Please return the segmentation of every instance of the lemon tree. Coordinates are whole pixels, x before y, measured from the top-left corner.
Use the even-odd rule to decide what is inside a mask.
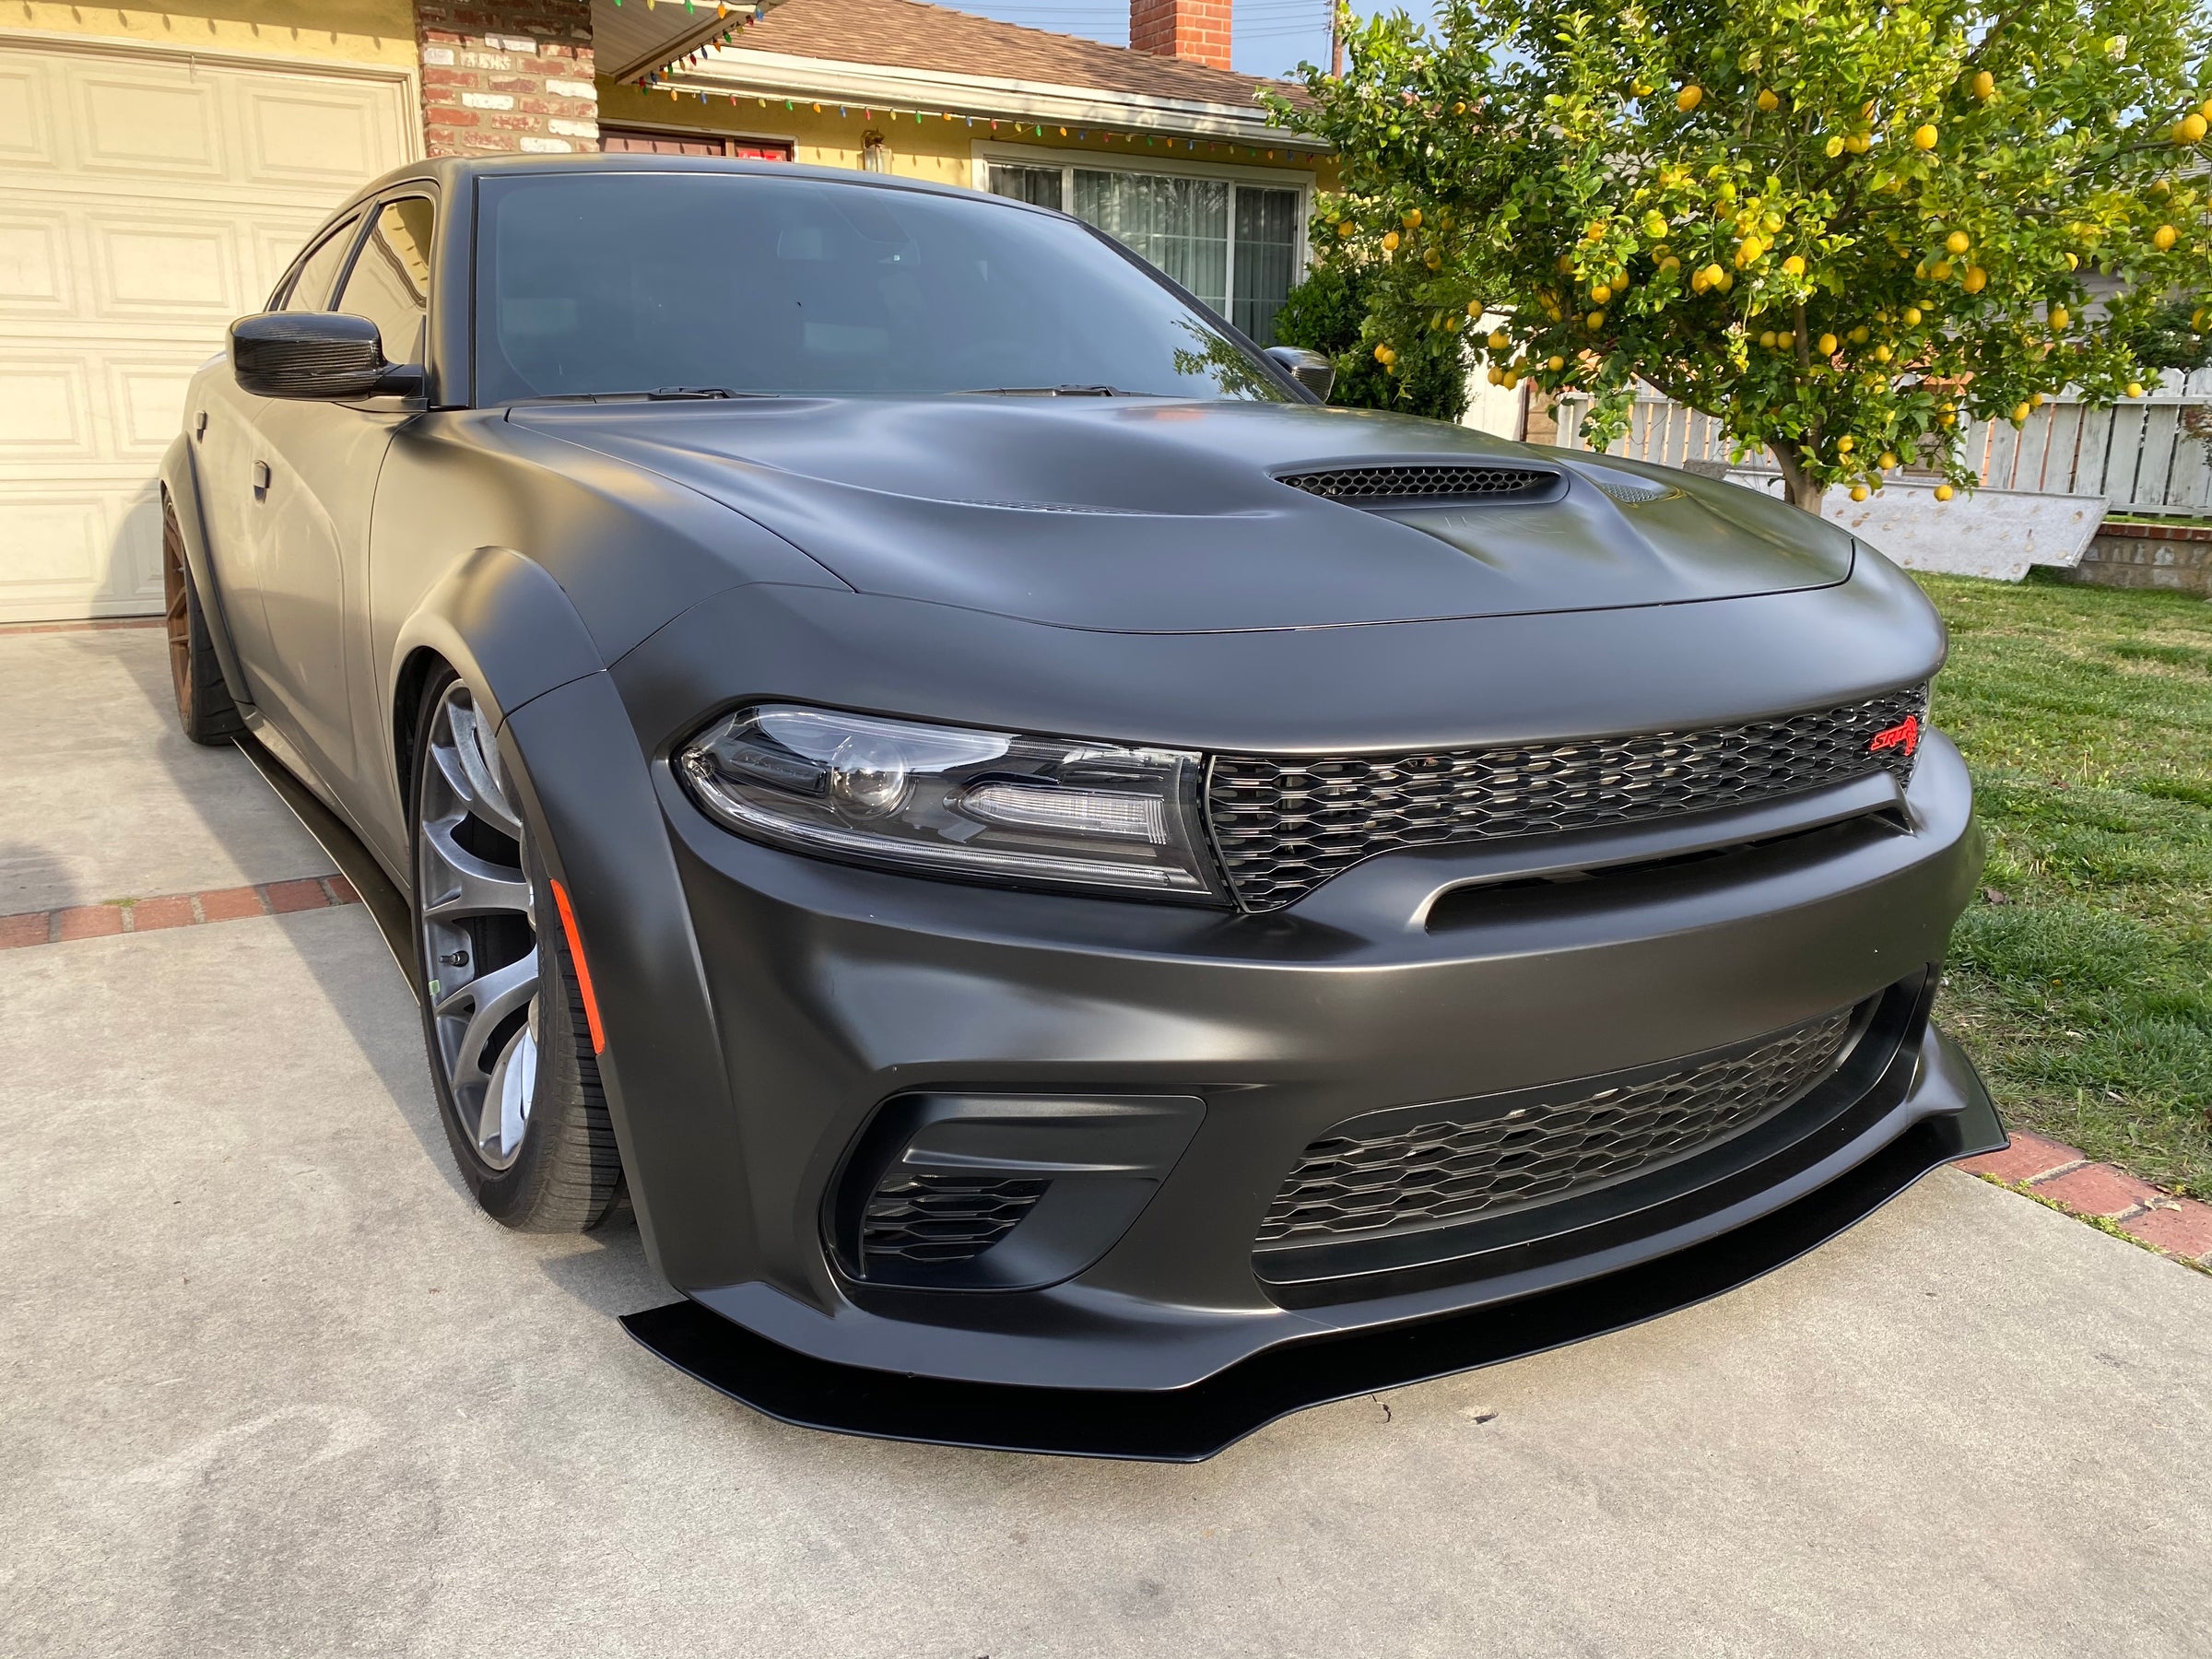
[[[1386,373],[1441,335],[1461,337],[1493,382],[1589,394],[1583,434],[1600,449],[1625,431],[1637,378],[1722,421],[1741,451],[1771,450],[1796,502],[1812,508],[1833,483],[1865,492],[1915,455],[1945,473],[1942,496],[1974,478],[1959,435],[1973,416],[2023,422],[2041,401],[2069,385],[2093,402],[2143,394],[2178,300],[2194,334],[2212,324],[2197,300],[2212,286],[2207,23],[2193,0],[1442,0],[1431,33],[1397,13],[1350,25],[1350,65],[1341,80],[1305,66],[1306,100],[1271,100],[1276,119],[1330,139],[1339,155],[1341,189],[1319,201],[1314,241],[1376,270],[1360,346]],[[1511,312],[1508,326],[1479,335],[1472,321],[1487,310]]]

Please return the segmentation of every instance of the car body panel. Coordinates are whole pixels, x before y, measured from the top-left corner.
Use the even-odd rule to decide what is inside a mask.
[[[802,546],[858,590],[1097,630],[1193,633],[1622,607],[1833,585],[1850,574],[1851,539],[1841,531],[1800,525],[1747,492],[1695,482],[1627,506],[1593,482],[1623,475],[1464,429],[1399,416],[1291,405],[1086,397],[778,398],[706,404],[522,406],[510,418],[689,485]],[[1409,500],[1369,510],[1292,488],[1276,476],[1396,461],[1558,468],[1568,485],[1551,500]]]

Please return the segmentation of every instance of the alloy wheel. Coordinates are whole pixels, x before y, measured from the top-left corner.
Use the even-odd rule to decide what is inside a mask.
[[[418,940],[435,1039],[431,1048],[462,1133],[488,1169],[504,1171],[520,1157],[528,1130],[538,1062],[539,964],[535,901],[526,862],[527,833],[511,794],[494,735],[465,685],[455,681],[443,689],[430,719],[417,814],[417,877]]]
[[[181,534],[172,511],[164,510],[162,559],[165,608],[164,620],[173,691],[180,712],[190,709],[193,686],[192,633],[188,582]]]

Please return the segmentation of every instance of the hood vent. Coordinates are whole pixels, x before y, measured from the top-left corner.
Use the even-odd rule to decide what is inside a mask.
[[[1314,495],[1355,506],[1387,506],[1414,501],[1508,501],[1549,499],[1560,486],[1563,476],[1556,469],[1486,463],[1437,463],[1364,465],[1278,475],[1279,482]]]

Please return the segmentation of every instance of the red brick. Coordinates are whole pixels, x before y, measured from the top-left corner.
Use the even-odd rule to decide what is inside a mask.
[[[267,884],[265,889],[270,909],[275,913],[282,914],[327,907],[328,900],[318,878],[304,878]]]
[[[422,85],[427,94],[438,93],[446,88],[464,90],[483,90],[486,76],[474,69],[452,67],[426,66],[419,71]],[[444,101],[442,98],[432,96],[429,100],[434,104]]]
[[[2073,1164],[2086,1162],[2086,1155],[2077,1149],[2022,1130],[2012,1133],[2007,1148],[1961,1160],[1959,1167],[1977,1175],[1986,1175],[2008,1183],[2034,1180]]]
[[[2120,1222],[2123,1230],[2165,1252],[2188,1259],[2212,1259],[2212,1206],[2183,1198]]]
[[[46,944],[49,940],[51,928],[49,912],[41,912],[0,916],[0,949]]]
[[[360,902],[359,894],[347,878],[341,875],[333,875],[324,878],[324,885],[330,895],[331,904],[337,905]]]
[[[2112,1218],[2150,1203],[2162,1195],[2155,1188],[2106,1164],[2092,1164],[2038,1182],[2033,1189],[2038,1195],[2049,1197],[2083,1215]]]
[[[194,924],[194,920],[190,895],[171,895],[141,900],[133,907],[131,926],[135,933]]]
[[[119,905],[93,905],[65,909],[58,912],[54,936],[59,942],[115,935],[123,932],[123,911]]]
[[[196,895],[202,915],[208,923],[258,916],[266,913],[261,895],[254,888],[247,887],[201,892]]]

